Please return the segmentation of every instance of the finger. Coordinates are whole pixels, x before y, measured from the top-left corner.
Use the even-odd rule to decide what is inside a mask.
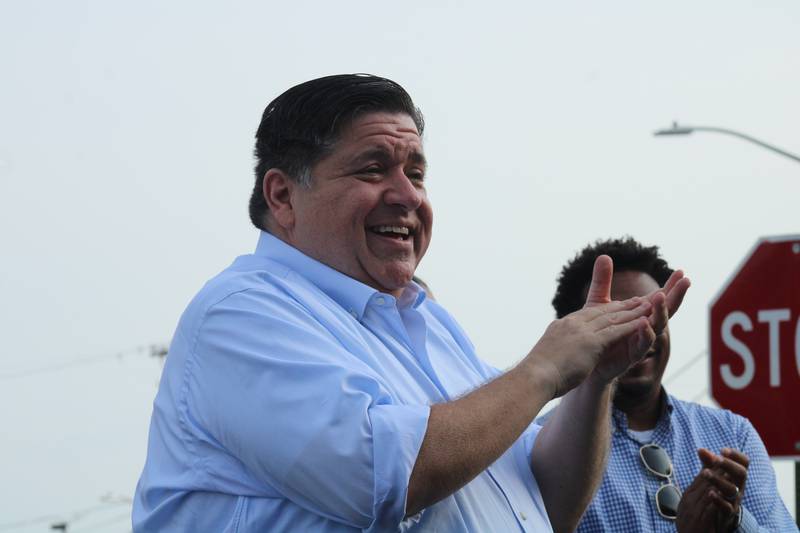
[[[653,307],[653,311],[650,317],[650,323],[656,333],[659,334],[666,328],[668,321],[668,312],[666,304],[666,298],[663,293],[657,292],[651,297],[650,301]]]
[[[747,475],[747,468],[736,462],[730,459],[724,457],[716,464],[715,469],[728,475],[732,482],[742,489],[746,481]]]
[[[709,499],[719,510],[721,512],[725,515],[733,515],[735,512],[735,508],[733,504],[725,499],[720,493],[719,491],[712,488],[708,492]]]
[[[630,299],[619,301],[613,301],[604,304],[600,304],[590,307],[586,307],[573,313],[575,315],[582,317],[584,321],[588,323],[605,314],[616,312],[628,309],[633,309],[642,304],[646,300],[641,297],[634,297]]]
[[[711,489],[704,491],[700,500],[701,508],[697,522],[697,525],[701,525],[710,526],[714,519],[717,511],[712,505],[707,505],[713,501],[710,492]]]
[[[699,448],[697,451],[700,460],[704,467],[712,469],[724,458],[715,454],[711,451],[705,448]]]
[[[691,284],[690,279],[685,277],[680,279],[672,289],[666,295],[666,301],[669,317],[673,316],[680,306]]]
[[[701,475],[711,484],[716,487],[726,501],[734,503],[738,503],[740,492],[739,488],[721,473],[705,468],[701,471]]]
[[[667,295],[674,287],[680,279],[684,278],[684,272],[681,270],[675,270],[670,276],[665,284],[661,290]]]
[[[720,453],[725,457],[732,460],[737,463],[741,465],[745,468],[749,468],[749,459],[747,455],[740,451],[735,449],[729,448],[723,448]]]
[[[647,355],[656,340],[656,334],[653,330],[648,321],[644,320],[640,322],[640,326],[636,334],[631,337],[631,343],[629,346],[629,353],[633,355],[632,359],[637,362]]]
[[[643,316],[647,316],[650,312],[652,305],[644,299],[636,307],[612,312],[608,312],[599,314],[594,318],[589,321],[596,331],[602,329],[611,325],[625,323]]]
[[[592,277],[586,300],[586,306],[609,303],[610,299],[610,294],[613,272],[613,261],[608,255],[600,255],[595,260]]]
[[[742,461],[749,464],[747,456],[740,452],[727,448],[723,448],[723,455],[717,455],[703,447],[698,450],[698,456],[705,467],[713,471],[723,473],[742,491],[743,491],[747,475],[747,467],[742,464],[738,461]],[[737,456],[738,462],[726,457],[726,455],[731,452],[736,452]]]
[[[626,337],[635,333],[639,330],[651,329],[647,320],[644,316],[626,323],[610,325],[596,332],[604,346],[610,346],[614,343]],[[649,344],[645,351],[649,349]]]

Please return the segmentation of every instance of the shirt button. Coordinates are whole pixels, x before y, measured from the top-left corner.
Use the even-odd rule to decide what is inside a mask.
[[[522,512],[520,512],[520,518],[524,521],[528,520],[527,519],[527,516]]]
[[[376,298],[376,302],[379,306],[383,306],[385,303],[385,298],[381,297],[377,297],[379,298]]]

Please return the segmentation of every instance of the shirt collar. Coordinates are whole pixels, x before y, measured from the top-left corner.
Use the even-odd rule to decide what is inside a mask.
[[[324,264],[310,257],[287,243],[265,231],[261,231],[255,253],[256,256],[268,258],[281,264],[296,272],[319,288],[348,312],[354,315],[358,320],[362,319],[365,310],[370,301],[379,291]],[[402,293],[398,303],[400,307],[412,306],[416,308],[425,300],[425,292],[416,283],[411,282]],[[395,299],[388,294],[384,297]]]
[[[674,409],[674,404],[673,399],[662,386],[661,388],[662,396],[662,412],[655,426],[654,431],[664,424],[669,425]],[[622,411],[612,405],[612,433],[620,432],[627,435],[628,428],[627,415]]]

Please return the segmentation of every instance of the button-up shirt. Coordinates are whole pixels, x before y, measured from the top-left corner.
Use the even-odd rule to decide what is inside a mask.
[[[538,425],[533,424],[504,455],[463,488],[415,516],[404,518],[408,481],[427,427],[430,404],[449,401],[497,376],[499,372],[478,359],[471,343],[452,317],[413,283],[397,299],[361,283],[313,259],[267,233],[261,234],[255,254],[242,256],[201,290],[182,316],[169,351],[152,415],[147,460],[135,494],[133,515],[134,531],[415,531],[552,531],[530,464],[530,456]]]
[[[796,531],[796,527],[777,490],[775,477],[770,461],[760,437],[748,420],[727,410],[712,408],[682,401],[663,393],[666,400],[665,407],[648,442],[639,442],[635,433],[629,432],[626,415],[615,408],[612,413],[612,440],[607,469],[600,488],[585,514],[578,528],[579,533],[616,531],[635,532],[676,532],[675,521],[663,518],[656,509],[655,493],[665,481],[649,472],[642,463],[639,453],[641,446],[650,442],[660,445],[672,460],[674,473],[672,479],[683,493],[703,468],[696,451],[702,446],[718,454],[724,446],[745,452],[750,461],[742,506],[742,521],[738,532],[783,532]]]

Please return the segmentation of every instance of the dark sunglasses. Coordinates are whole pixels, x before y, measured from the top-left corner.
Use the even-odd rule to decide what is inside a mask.
[[[678,506],[681,498],[681,493],[677,486],[672,482],[673,468],[671,461],[665,450],[656,444],[646,444],[640,448],[639,453],[645,468],[653,474],[666,480],[666,484],[661,485],[655,495],[656,508],[660,515],[665,519],[676,520]]]

